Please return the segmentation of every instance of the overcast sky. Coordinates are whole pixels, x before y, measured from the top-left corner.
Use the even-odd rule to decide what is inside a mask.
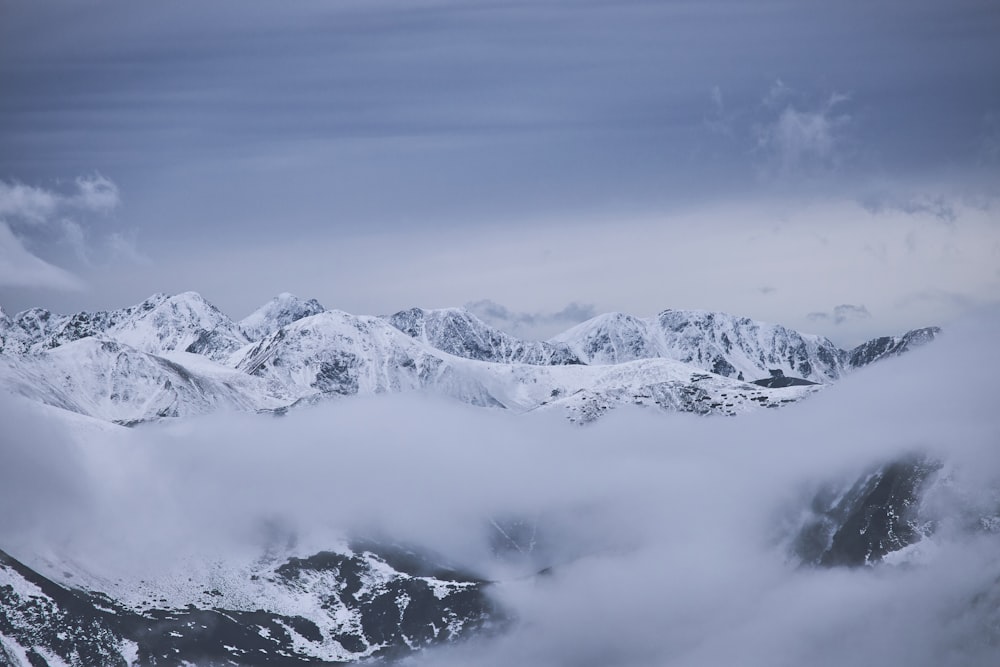
[[[9,313],[37,304],[63,312],[130,305],[152,293],[194,289],[238,319],[278,292],[290,291],[357,314],[466,304],[525,334],[546,335],[592,313],[619,310],[647,316],[667,307],[719,309],[825,334],[844,345],[873,334],[944,322],[1000,295],[1000,8],[992,0],[853,2],[754,1],[644,2],[421,2],[342,2],[0,3],[0,304]]]

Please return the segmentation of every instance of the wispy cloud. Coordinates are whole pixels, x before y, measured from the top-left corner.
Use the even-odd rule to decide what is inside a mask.
[[[0,219],[7,219],[28,224],[43,224],[50,219],[58,208],[60,197],[54,192],[15,181],[11,182],[0,180]]]
[[[11,230],[7,224],[0,222],[0,287],[28,287],[67,290],[78,290],[83,288],[83,282],[75,275],[67,271],[41,259],[26,249],[21,241]]]
[[[113,181],[99,174],[77,177],[67,192],[13,181],[0,181],[0,284],[8,286],[62,289],[80,289],[84,283],[72,273],[39,256],[29,248],[68,248],[78,262],[85,266],[91,263],[92,229],[98,221],[111,215],[121,204],[119,189]]]
[[[119,207],[121,201],[118,187],[113,181],[99,174],[78,177],[75,181],[77,192],[65,200],[68,204],[84,210],[106,213],[110,212]]]
[[[865,305],[841,304],[834,307],[832,312],[815,311],[807,314],[807,319],[811,321],[832,321],[835,325],[839,325],[849,322],[864,319],[871,319],[871,314]]]
[[[533,313],[512,311],[505,306],[489,299],[484,299],[466,304],[466,308],[488,323],[519,336],[542,339],[549,337],[573,325],[594,317],[597,313],[593,305],[571,302],[558,311]]]
[[[517,619],[507,632],[483,644],[476,642],[415,656],[407,665],[509,667],[682,665],[686,667],[804,665],[820,667],[867,664],[968,667],[995,664],[1000,608],[997,604],[1000,536],[979,521],[997,516],[1000,458],[995,436],[1000,423],[991,384],[1000,371],[995,335],[1000,323],[995,312],[902,359],[873,367],[805,403],[751,418],[700,419],[621,409],[588,428],[575,428],[554,415],[514,415],[407,396],[355,397],[293,412],[281,419],[223,413],[193,422],[99,431],[31,412],[0,394],[0,421],[4,427],[0,458],[0,507],[19,509],[0,513],[0,547],[16,553],[64,555],[108,582],[145,580],[148,591],[181,579],[193,564],[260,557],[278,532],[295,540],[294,556],[331,548],[342,534],[375,531],[444,555],[444,559],[497,582],[490,591]],[[822,482],[851,483],[872,465],[910,453],[916,444],[949,463],[948,475],[923,507],[937,528],[910,553],[912,565],[825,569],[794,566],[785,550]],[[527,517],[540,526],[538,547],[527,558],[502,561],[488,542],[494,517]],[[927,389],[947,386],[948,396]]]
[[[134,233],[118,232],[114,232],[108,236],[107,244],[112,258],[139,265],[146,265],[151,263],[150,258],[139,250],[135,235]]]
[[[772,84],[768,91],[764,96],[762,100],[762,105],[771,108],[777,108],[786,104],[792,95],[792,89],[788,86],[778,77]]]
[[[711,106],[704,119],[704,125],[711,132],[733,138],[737,131],[736,123],[738,115],[726,107],[722,88],[717,84],[709,90]]]
[[[29,185],[15,180],[11,181],[0,180],[0,218],[11,224],[25,224],[44,225],[53,222],[56,217],[82,213],[108,214],[118,208],[121,203],[118,187],[113,181],[99,174],[79,176],[75,179],[72,191],[65,193],[52,189]]]
[[[900,307],[906,307],[916,304],[929,304],[949,310],[962,311],[967,311],[982,307],[986,304],[996,302],[996,299],[990,300],[978,299],[966,294],[936,287],[937,288],[928,288],[911,292],[904,295],[897,300],[896,305]],[[1000,278],[1000,269],[998,269],[996,277]]]
[[[833,315],[835,324],[840,324],[850,320],[861,319],[869,319],[871,315],[867,308],[863,305],[843,304],[834,307]]]
[[[987,163],[995,163],[1000,162],[1000,112],[993,111],[986,114],[983,119],[982,124],[982,129],[979,141],[979,157],[982,162]]]
[[[826,171],[837,167],[842,158],[841,150],[842,136],[851,121],[851,116],[839,109],[851,98],[847,95],[835,92],[828,95],[820,104],[804,104],[795,99],[795,93],[779,79],[763,99],[762,106],[772,111],[771,118],[761,123],[756,130],[756,148],[764,157],[766,170],[778,176],[791,176],[803,170],[807,172]]]
[[[890,211],[897,211],[910,215],[929,215],[947,224],[954,224],[958,218],[957,205],[948,197],[938,194],[922,194],[910,196],[904,196],[888,193],[876,193],[862,197],[859,202],[864,209],[876,215]]]

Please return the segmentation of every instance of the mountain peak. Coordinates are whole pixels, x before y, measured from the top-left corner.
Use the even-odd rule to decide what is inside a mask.
[[[326,309],[315,299],[304,300],[288,292],[282,292],[276,296],[239,322],[239,328],[250,341],[259,341],[283,327],[296,321],[325,311]]]
[[[575,326],[550,340],[550,342],[566,345],[584,362],[590,364],[612,364],[662,356],[652,345],[648,323],[644,320],[628,314],[619,312],[613,312],[599,315]]]
[[[157,355],[175,351],[191,351],[219,360],[247,343],[247,339],[232,320],[197,292],[187,291],[171,296],[158,293],[134,307],[108,313],[98,313],[105,321],[100,333],[141,351]]]
[[[597,316],[548,341],[524,341],[487,324],[465,308],[409,309],[385,317],[357,316],[283,292],[237,324],[197,293],[188,291],[173,295],[155,294],[135,306],[117,310],[58,315],[38,307],[0,321],[0,381],[37,400],[87,414],[129,420],[205,412],[211,404],[270,410],[347,394],[432,390],[475,405],[507,407],[515,410],[566,409],[573,419],[590,420],[616,405],[627,403],[705,414],[731,414],[799,399],[856,367],[904,352],[935,337],[937,328],[917,329],[901,336],[876,339],[849,352],[837,349],[828,339],[775,325],[713,311],[666,309],[647,319],[615,311]]]
[[[785,375],[822,383],[838,379],[842,370],[842,353],[831,341],[814,335],[804,334],[780,326],[723,313],[704,310],[665,309],[653,318],[639,318],[621,313],[607,313],[582,323],[553,339],[566,344],[586,363],[614,364],[641,359],[662,357],[691,364],[720,375],[749,381],[770,376],[772,370],[781,370]]]
[[[854,348],[846,353],[848,366],[858,368],[886,358],[897,356],[934,340],[941,332],[940,327],[926,327],[909,331],[901,336],[884,336],[870,340]]]
[[[579,364],[580,360],[564,345],[545,342],[523,341],[489,325],[465,308],[454,307],[428,310],[414,307],[384,318],[393,326],[412,338],[452,355],[469,359],[502,363],[520,363],[534,365],[556,365]]]

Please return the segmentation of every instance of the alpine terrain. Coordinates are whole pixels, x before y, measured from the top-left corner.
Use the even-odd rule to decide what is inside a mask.
[[[618,405],[637,404],[672,411],[729,415],[793,403],[858,368],[932,340],[939,330],[929,328],[871,341],[851,350],[841,350],[825,338],[722,313],[668,310],[645,320],[618,313],[599,316],[544,342],[520,340],[489,326],[464,309],[408,310],[385,317],[359,316],[323,308],[318,302],[283,293],[237,323],[194,291],[171,296],[157,294],[135,306],[113,311],[59,315],[37,308],[9,316],[0,311],[0,384],[5,390],[56,407],[124,425],[207,413],[215,410],[282,411],[295,406],[349,395],[425,391],[475,405],[515,411],[558,410],[574,421],[589,422]]]
[[[171,296],[160,294],[121,310],[61,315],[37,308],[11,315],[0,312],[0,388],[15,404],[80,433],[80,443],[113,441],[122,434],[142,436],[199,415],[249,412],[270,425],[284,415],[309,415],[310,406],[378,394],[429,394],[497,413],[552,413],[600,429],[605,415],[623,406],[644,406],[660,412],[729,417],[784,408],[812,396],[861,368],[928,343],[941,332],[933,327],[876,339],[844,351],[825,338],[721,312],[667,310],[649,319],[614,312],[588,320],[546,341],[520,340],[481,321],[464,308],[411,309],[385,316],[357,316],[283,293],[236,322],[194,291]],[[300,541],[284,519],[274,521],[260,550],[222,557],[182,556],[157,570],[113,569],[48,542],[0,544],[0,665],[27,666],[326,665],[380,658],[395,660],[432,647],[503,635],[518,624],[517,614],[494,589],[530,580],[540,587],[609,552],[543,513],[524,511],[482,518],[483,533],[463,538],[490,551],[502,580],[456,564],[432,550],[383,536],[338,538],[321,544]],[[918,451],[878,461],[864,470],[809,482],[781,525],[781,548],[795,567],[817,570],[871,568],[882,562],[902,562],[942,530],[939,500],[953,496],[954,470],[943,457]],[[337,489],[384,487],[390,499],[406,477],[394,477],[397,463],[357,468],[337,458],[322,486]],[[979,532],[990,531],[1000,514],[979,506],[969,519]],[[410,467],[451,470],[450,459],[423,461],[418,456]],[[237,485],[248,484],[238,448],[231,464]],[[633,549],[615,527],[613,553]],[[574,512],[600,524],[601,512],[589,507]],[[301,451],[288,446],[288,465],[298,466]],[[560,461],[550,485],[558,490],[564,466]],[[182,470],[190,478],[202,463],[199,457]],[[7,447],[29,447],[11,433]],[[457,488],[469,481],[454,467]],[[368,480],[351,488],[348,479]],[[407,494],[402,504],[420,502]]]

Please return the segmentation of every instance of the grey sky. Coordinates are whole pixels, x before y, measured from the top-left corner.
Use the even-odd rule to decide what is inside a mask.
[[[40,304],[62,310],[122,306],[159,291],[197,290],[237,318],[281,290],[317,297],[327,306],[368,313],[492,300],[518,313],[557,313],[573,302],[646,315],[667,307],[718,308],[849,338],[942,321],[1000,294],[1000,235],[996,201],[1000,179],[1000,10],[994,2],[715,2],[234,2],[146,5],[118,2],[0,4],[0,177],[8,194],[20,184],[65,199],[78,195],[77,179],[108,179],[120,197],[117,207],[63,209],[38,222],[0,201],[0,302],[7,311]],[[871,317],[839,319],[832,314],[843,303],[865,308]],[[38,259],[54,267],[48,281]]]

